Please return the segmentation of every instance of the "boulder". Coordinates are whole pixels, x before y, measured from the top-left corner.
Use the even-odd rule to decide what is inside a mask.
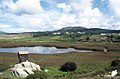
[[[104,75],[104,77],[112,79],[118,74],[118,71],[117,70],[113,70],[110,75]],[[115,79],[116,79],[116,78],[115,77]]]
[[[111,73],[112,78],[113,77],[116,76],[118,72],[116,71],[118,70],[113,70]]]
[[[25,78],[26,77],[30,74],[34,74],[34,71],[41,71],[40,66],[34,63],[27,61],[26,62],[22,62],[18,64],[17,64],[12,68],[11,69],[14,75],[18,77],[21,77]]]

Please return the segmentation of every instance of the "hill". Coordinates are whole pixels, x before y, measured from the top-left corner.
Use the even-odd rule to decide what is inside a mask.
[[[120,33],[120,30],[111,30],[107,29],[93,28],[86,28],[82,27],[78,26],[80,27],[66,27],[56,31],[57,32],[85,32],[87,34],[94,34],[107,33]]]
[[[38,32],[28,32],[33,34],[33,37],[48,36],[53,35],[63,35],[68,34],[66,35],[71,34],[87,34],[88,36],[88,34],[92,35],[104,33],[110,33],[108,34],[113,33],[120,33],[120,30],[111,30],[107,29],[93,28],[87,28],[79,26],[75,26],[77,27],[66,27],[58,30],[52,31]]]
[[[7,32],[0,31],[0,34],[5,34]]]
[[[82,32],[86,30],[87,30],[87,28],[81,27],[67,27],[57,30],[57,32],[77,32],[81,31]]]

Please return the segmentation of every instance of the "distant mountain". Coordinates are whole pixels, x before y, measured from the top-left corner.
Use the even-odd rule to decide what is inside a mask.
[[[109,29],[101,29],[101,28],[85,28],[85,27],[80,27],[80,26],[77,26],[77,27],[66,27],[58,30],[55,30],[55,31],[45,31],[45,32],[27,32],[27,33],[32,33],[33,34],[33,37],[40,37],[40,36],[50,36],[50,35],[64,35],[64,34],[74,34],[74,33],[79,33],[79,34],[101,34],[101,33],[120,33],[120,30],[109,30]],[[25,33],[26,33],[26,32]]]
[[[93,28],[88,28],[82,27],[78,26],[80,27],[66,27],[59,30],[53,32],[85,32],[87,34],[93,34],[106,33],[120,33],[120,30],[111,30],[107,29]]]
[[[5,34],[7,32],[0,31],[0,34]]]
[[[82,27],[67,27],[63,28],[59,30],[56,31],[63,32],[75,32],[84,31],[88,28]]]

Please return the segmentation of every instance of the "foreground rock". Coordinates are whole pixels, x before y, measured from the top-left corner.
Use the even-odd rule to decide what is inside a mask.
[[[18,64],[17,64],[12,68],[11,69],[14,75],[18,77],[21,77],[25,78],[26,77],[30,74],[34,74],[34,71],[41,71],[40,66],[34,63],[27,61],[26,62],[22,62]]]

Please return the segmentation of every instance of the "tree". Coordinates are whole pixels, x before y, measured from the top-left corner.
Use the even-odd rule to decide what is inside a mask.
[[[90,39],[90,37],[86,37],[86,41],[89,41]]]

